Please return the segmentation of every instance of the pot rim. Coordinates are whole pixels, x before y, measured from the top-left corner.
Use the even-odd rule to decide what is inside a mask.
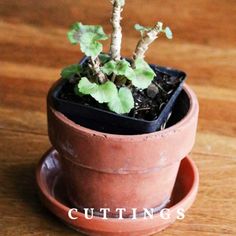
[[[150,133],[140,134],[129,135],[115,134],[106,133],[90,129],[77,124],[65,116],[65,115],[58,111],[54,109],[50,106],[50,108],[53,113],[56,117],[56,118],[67,125],[76,132],[78,130],[85,135],[98,136],[96,137],[104,138],[108,138],[114,140],[130,140],[141,141],[148,138],[149,139],[161,137],[170,135],[177,130],[189,123],[189,122],[195,115],[199,110],[199,106],[197,98],[195,94],[191,88],[186,84],[183,84],[183,89],[186,93],[189,98],[190,102],[190,106],[188,111],[184,118],[183,117],[180,121],[173,125],[163,130]]]

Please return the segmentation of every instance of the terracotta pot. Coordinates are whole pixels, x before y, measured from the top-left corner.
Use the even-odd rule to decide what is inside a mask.
[[[148,134],[136,135],[118,135],[99,132],[81,126],[76,124],[67,118],[62,113],[55,111],[48,103],[48,130],[51,143],[60,154],[62,164],[64,180],[66,184],[68,196],[74,207],[81,208],[94,208],[98,213],[100,208],[110,208],[111,211],[110,216],[116,216],[116,208],[125,208],[127,215],[131,213],[131,208],[137,208],[137,212],[142,212],[144,208],[159,208],[164,206],[169,201],[174,185],[181,160],[190,152],[194,144],[198,117],[198,104],[196,96],[190,88],[185,84],[184,89],[185,96],[188,98],[188,110],[185,115],[179,122],[164,130]]]
[[[192,204],[194,202],[198,189],[199,180],[198,171],[193,161],[189,157],[184,158],[181,162],[173,192],[171,198],[171,202],[168,204],[169,216],[168,220],[161,217],[161,213],[154,214],[152,218],[137,217],[135,220],[128,218],[122,220],[118,220],[113,218],[109,218],[105,220],[101,217],[94,216],[91,220],[87,220],[84,213],[78,212],[73,212],[73,216],[77,218],[73,220],[68,217],[68,213],[71,207],[64,190],[64,185],[61,176],[61,164],[58,152],[51,148],[47,153],[44,154],[38,165],[36,173],[36,178],[41,200],[48,209],[70,227],[86,235],[95,236],[145,236],[152,235],[166,228],[176,221],[179,214],[177,214],[178,209],[184,210],[185,214]]]

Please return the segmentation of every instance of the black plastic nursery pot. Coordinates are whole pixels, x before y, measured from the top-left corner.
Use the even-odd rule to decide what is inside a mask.
[[[69,84],[69,80],[62,79],[58,80],[50,89],[47,98],[50,105],[56,110],[62,113],[68,118],[74,122],[82,126],[98,131],[106,133],[117,134],[122,134],[127,135],[149,133],[154,132],[160,130],[169,118],[177,99],[181,92],[186,76],[184,72],[171,68],[158,66],[151,64],[150,65],[156,73],[160,73],[171,77],[175,80],[180,81],[178,85],[171,95],[168,101],[162,109],[161,112],[157,118],[153,120],[148,120],[140,119],[132,117],[125,115],[121,115],[99,108],[88,105],[81,104],[78,102],[71,101],[61,98],[60,95],[61,91]],[[81,64],[85,63],[89,59],[85,56],[80,63]]]

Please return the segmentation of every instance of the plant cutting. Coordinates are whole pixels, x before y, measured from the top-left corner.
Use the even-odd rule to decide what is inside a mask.
[[[112,1],[113,7],[113,11],[111,22],[113,29],[111,36],[111,41],[110,52],[107,54],[102,53],[103,49],[102,41],[109,38],[100,25],[85,25],[80,22],[73,24],[68,34],[68,38],[71,43],[75,45],[80,45],[80,49],[86,56],[80,64],[76,64],[70,65],[63,69],[61,73],[62,80],[58,84],[54,90],[53,99],[54,106],[69,118],[80,125],[100,131],[111,133],[128,134],[149,133],[164,128],[167,121],[170,116],[172,108],[176,99],[182,88],[183,81],[185,77],[185,73],[175,70],[149,65],[145,60],[145,54],[148,49],[149,45],[162,35],[165,35],[168,39],[172,39],[172,33],[169,27],[164,27],[162,22],[158,22],[152,27],[146,27],[136,24],[134,28],[141,33],[141,38],[138,42],[132,56],[128,59],[121,57],[121,53],[122,34],[120,20],[125,1]]]
[[[75,88],[75,92],[78,96],[89,95],[95,99],[99,103],[106,103],[109,110],[119,114],[128,114],[135,105],[131,88],[132,84],[136,89],[140,89],[142,90],[148,88],[155,76],[155,72],[153,70],[144,59],[145,53],[151,43],[163,32],[165,33],[168,38],[172,38],[172,34],[168,26],[163,30],[163,25],[160,21],[152,28],[146,28],[139,25],[135,25],[135,28],[141,32],[142,38],[139,42],[132,58],[130,62],[120,56],[122,33],[121,35],[120,19],[120,15],[124,2],[120,3],[114,2],[114,8],[112,20],[113,30],[112,38],[111,42],[110,55],[100,55],[103,47],[99,40],[105,40],[109,37],[104,32],[101,26],[96,26],[84,25],[81,23],[75,23],[68,33],[68,38],[72,44],[80,44],[81,49],[89,59],[88,63],[80,65],[72,65],[64,69],[61,74],[64,79],[69,79],[77,75],[77,83]],[[147,34],[143,35],[146,30]]]
[[[80,22],[73,24],[67,35],[69,40],[72,44],[79,45],[81,50],[85,55],[84,59],[79,63],[68,66],[61,71],[61,79],[53,85],[48,94],[48,131],[50,140],[59,155],[62,168],[63,181],[65,185],[67,197],[71,204],[82,212],[86,208],[93,208],[93,215],[101,216],[100,208],[109,208],[107,215],[113,218],[118,217],[116,208],[124,208],[123,215],[128,218],[131,214],[131,209],[136,209],[138,214],[142,214],[144,208],[153,208],[156,213],[170,203],[172,193],[181,160],[187,156],[191,150],[195,139],[198,115],[198,103],[195,95],[187,85],[183,85],[185,73],[175,69],[149,64],[145,61],[145,55],[150,45],[159,37],[164,34],[170,40],[173,36],[169,27],[164,27],[162,22],[155,23],[153,27],[146,27],[136,24],[135,29],[140,32],[141,36],[131,57],[127,58],[121,56],[122,31],[121,24],[121,14],[125,5],[125,0],[112,0],[112,13],[111,22],[113,30],[110,37],[111,43],[109,53],[103,53],[103,46],[101,41],[110,39],[100,25],[86,25]]]

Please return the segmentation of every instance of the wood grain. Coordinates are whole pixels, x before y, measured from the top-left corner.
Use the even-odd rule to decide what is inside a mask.
[[[69,64],[77,62],[82,56],[78,47],[73,47],[67,42],[66,33],[69,26],[76,21],[91,24],[100,24],[104,26],[106,32],[110,32],[111,28],[109,24],[110,10],[109,0],[98,1],[50,0],[37,1],[23,0],[0,0],[0,152],[0,210],[1,214],[0,223],[0,235],[79,235],[65,226],[42,206],[38,199],[34,176],[34,169],[41,156],[50,146],[47,136],[46,109],[46,94],[51,84],[59,77],[60,69]],[[236,34],[236,5],[235,0],[222,1],[218,0],[201,0],[195,1],[181,0],[177,1],[145,0],[128,0],[124,13],[123,27],[124,37],[122,51],[123,56],[131,55],[139,36],[131,27],[136,23],[151,25],[157,20],[161,20],[172,28],[174,35],[174,40],[170,41],[161,38],[150,48],[147,58],[149,62],[178,68],[186,71],[188,75],[188,82],[198,95],[200,106],[198,133],[195,146],[192,152],[192,157],[197,163],[200,173],[200,187],[197,199],[184,221],[180,221],[158,235],[167,236],[187,235],[202,236],[236,235],[236,81],[236,48],[235,44]],[[109,41],[104,46],[104,51],[108,51]]]

